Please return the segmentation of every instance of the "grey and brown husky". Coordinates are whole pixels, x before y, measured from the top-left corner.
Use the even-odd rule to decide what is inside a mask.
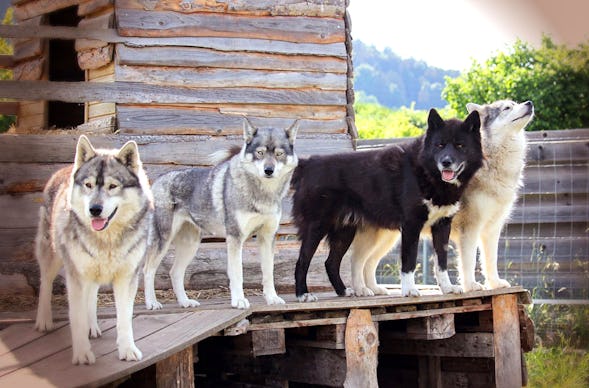
[[[97,322],[97,292],[101,284],[112,284],[115,298],[117,321],[117,340],[119,359],[140,360],[143,353],[135,346],[132,328],[133,305],[138,283],[138,270],[147,246],[148,234],[153,208],[153,199],[147,178],[141,163],[136,142],[128,142],[121,149],[103,150],[94,148],[83,134],[78,141],[74,165],[60,170],[51,177],[44,190],[44,202],[41,206],[35,253],[39,264],[41,277],[36,327],[40,331],[52,330],[53,326],[51,306],[52,283],[63,264],[66,277],[74,364],[93,364],[95,359],[88,336],[97,337],[102,334]]]
[[[259,247],[261,260],[263,291],[267,304],[281,304],[285,302],[276,293],[273,280],[274,241],[281,217],[281,203],[289,187],[290,178],[298,160],[293,148],[298,125],[296,121],[289,129],[256,128],[246,119],[244,123],[244,144],[238,152],[211,168],[193,168],[166,173],[154,182],[155,210],[151,247],[146,259],[144,270],[145,292],[145,301],[147,309],[158,309],[163,306],[157,301],[154,289],[154,279],[157,268],[171,245],[175,245],[175,258],[170,273],[173,288],[179,304],[183,307],[192,307],[200,305],[197,301],[187,297],[184,286],[184,277],[187,266],[195,255],[203,234],[225,237],[227,246],[227,270],[233,307],[244,309],[249,308],[249,301],[244,297],[243,284],[242,253],[244,242],[254,234]]]

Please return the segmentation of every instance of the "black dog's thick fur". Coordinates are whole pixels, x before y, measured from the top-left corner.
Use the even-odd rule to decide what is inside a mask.
[[[389,229],[400,229],[402,242],[402,273],[412,273],[416,266],[417,246],[420,233],[426,222],[432,223],[431,232],[440,267],[445,270],[447,258],[446,247],[448,243],[452,214],[436,220],[429,219],[431,206],[440,207],[457,204],[468,181],[482,165],[484,159],[481,147],[479,115],[474,112],[464,122],[454,119],[444,121],[433,108],[428,116],[428,130],[422,137],[382,149],[312,157],[305,160],[300,160],[291,180],[294,193],[292,210],[301,244],[295,275],[297,297],[301,300],[308,292],[306,278],[311,260],[321,240],[327,236],[330,248],[329,256],[325,264],[328,276],[338,295],[346,295],[346,288],[340,277],[339,270],[342,258],[352,243],[357,229],[363,225]],[[451,162],[463,163],[454,182],[443,181],[440,169]]]

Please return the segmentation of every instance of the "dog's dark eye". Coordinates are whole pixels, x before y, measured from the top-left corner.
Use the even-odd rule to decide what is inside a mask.
[[[280,150],[276,150],[278,151],[275,151],[275,155],[276,157],[280,157],[284,156],[285,152],[284,154],[284,151]]]
[[[461,149],[465,146],[461,143],[456,143],[455,146],[457,149]]]
[[[258,150],[257,149],[256,154],[258,157],[263,157],[265,152],[262,150]]]
[[[511,107],[510,106],[506,106],[503,110],[503,111],[507,111],[511,109]]]
[[[437,144],[437,148],[440,148],[441,149],[445,147],[446,146],[442,143],[438,143],[440,144]]]
[[[110,184],[108,188],[109,190],[113,190],[117,188],[118,186],[115,184]]]
[[[91,189],[93,187],[92,183],[88,182],[86,182],[85,185],[86,188]]]

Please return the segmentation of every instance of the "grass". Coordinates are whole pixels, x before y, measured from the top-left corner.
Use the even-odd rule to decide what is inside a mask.
[[[545,387],[556,388],[560,387],[564,388],[589,387],[589,353],[585,350],[580,350],[572,349],[566,345],[562,346],[545,347],[541,346],[537,347],[531,352],[526,354],[526,359],[528,371],[528,387],[537,388]]]

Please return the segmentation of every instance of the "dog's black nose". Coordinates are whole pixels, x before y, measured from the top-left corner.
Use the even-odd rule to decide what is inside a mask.
[[[441,163],[444,168],[449,168],[452,164],[453,162],[451,157],[447,156],[446,155],[443,159],[442,157]]]
[[[99,217],[102,212],[103,208],[101,205],[95,204],[91,206],[89,210],[91,215],[95,217]]]
[[[267,176],[271,176],[273,174],[274,170],[274,168],[270,167],[265,167],[264,172],[266,175]]]

